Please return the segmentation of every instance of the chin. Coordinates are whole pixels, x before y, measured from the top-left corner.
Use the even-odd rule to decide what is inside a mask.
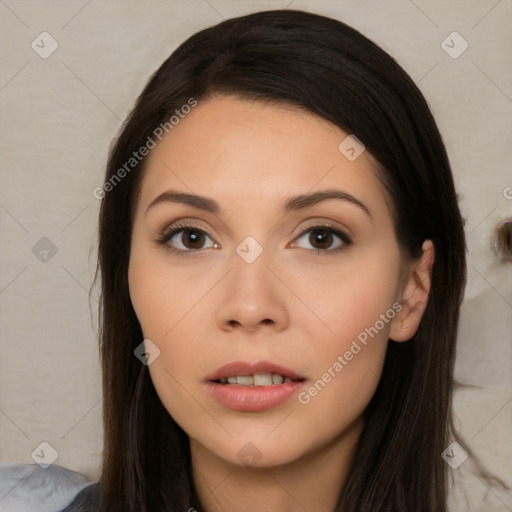
[[[216,457],[224,461],[225,463],[243,468],[252,468],[263,469],[287,465],[296,461],[306,454],[306,439],[298,439],[277,437],[274,439],[266,438],[266,432],[263,436],[260,431],[258,434],[252,435],[247,431],[243,435],[227,439],[221,441],[212,439],[196,440],[201,446],[203,450],[207,450]]]

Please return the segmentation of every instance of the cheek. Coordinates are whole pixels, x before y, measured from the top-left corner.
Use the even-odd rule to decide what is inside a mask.
[[[303,348],[303,359],[311,362],[312,383],[298,399],[313,415],[318,413],[336,425],[340,420],[340,407],[344,412],[343,418],[357,417],[364,409],[374,393],[379,381],[387,349],[389,328],[396,315],[394,307],[399,273],[398,252],[381,252],[379,258],[359,253],[354,260],[347,259],[337,272],[316,281],[304,284],[301,293],[307,294],[307,289],[316,286],[321,292],[314,295],[314,308],[317,318],[312,314],[307,316],[302,325],[308,332],[309,344]]]
[[[204,357],[199,350],[194,350],[180,334],[179,342],[173,341],[171,333],[165,343],[160,343],[161,352],[159,357],[148,367],[153,384],[158,396],[166,409],[177,422],[183,427],[193,418],[204,416],[204,411],[193,397],[200,393],[199,384],[194,377],[198,374],[198,362]]]
[[[201,303],[197,303],[203,294],[201,287],[191,285],[189,280],[183,278],[183,272],[173,266],[161,261],[142,250],[134,250],[131,257],[128,275],[130,298],[143,333],[144,339],[150,339],[160,349],[160,354],[148,368],[156,391],[167,410],[173,412],[186,411],[189,415],[194,405],[184,387],[188,390],[191,377],[197,374],[199,363],[204,360],[204,348],[197,336],[198,319],[196,315],[202,310]]]
[[[391,303],[382,297],[362,302],[356,300],[346,303],[337,316],[333,315],[329,323],[336,334],[328,332],[321,337],[316,337],[314,345],[310,345],[302,351],[304,360],[311,361],[308,386],[298,395],[297,400],[305,415],[316,425],[318,438],[328,437],[336,432],[343,431],[350,424],[361,416],[374,394],[380,379],[387,349],[389,328],[392,317]],[[319,423],[313,418],[323,418]],[[380,319],[383,313],[385,320]]]
[[[179,321],[186,313],[185,307],[190,297],[190,286],[188,293],[178,272],[172,266],[163,264],[143,252],[139,254],[135,253],[131,259],[128,273],[129,291],[131,301],[145,338],[153,339],[158,345],[158,340],[164,340]]]
[[[362,342],[370,329],[374,338],[386,341],[391,322],[395,315],[392,306],[395,300],[399,278],[399,261],[398,250],[382,251],[367,250],[346,257],[338,267],[331,267],[329,272],[315,274],[305,279],[306,272],[302,273],[301,279],[293,278],[290,273],[288,280],[294,279],[297,295],[305,298],[304,302],[310,305],[311,314],[305,313],[301,326],[310,330],[309,340],[322,338],[324,347],[330,347],[323,353],[348,349],[352,341],[359,337]]]

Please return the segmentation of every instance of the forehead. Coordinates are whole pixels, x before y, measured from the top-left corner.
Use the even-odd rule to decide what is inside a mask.
[[[310,112],[296,108],[229,97],[222,97],[201,102],[175,126],[150,153],[147,159],[141,189],[140,206],[147,205],[167,187],[213,197],[227,208],[234,202],[254,198],[261,202],[282,202],[285,197],[318,189],[337,188],[365,201],[382,214],[388,207],[383,187],[376,173],[376,162],[368,152],[364,151],[355,159],[351,160],[340,150],[349,135],[332,123]]]

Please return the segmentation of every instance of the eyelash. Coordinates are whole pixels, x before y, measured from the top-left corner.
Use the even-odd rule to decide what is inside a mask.
[[[188,229],[195,230],[205,234],[213,240],[214,237],[206,230],[198,225],[182,223],[178,223],[171,228],[163,231],[157,240],[157,243],[162,246],[167,245],[169,249],[173,252],[183,256],[188,256],[201,251],[204,249],[191,249],[186,251],[170,246],[169,242],[175,235]],[[327,223],[321,223],[306,228],[295,238],[299,238],[310,231],[314,231],[320,228],[326,229],[338,237],[343,242],[343,246],[333,249],[312,249],[311,252],[316,255],[336,255],[340,253],[353,243],[348,235],[331,224]]]

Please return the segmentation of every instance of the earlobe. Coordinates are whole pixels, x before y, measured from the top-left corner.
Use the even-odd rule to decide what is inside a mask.
[[[433,244],[431,240],[424,240],[422,247],[423,252],[419,259],[412,263],[403,287],[400,303],[403,307],[396,315],[391,324],[389,335],[390,339],[397,342],[404,342],[410,340],[418,330],[422,317],[427,305],[431,286],[431,274],[435,253]]]

